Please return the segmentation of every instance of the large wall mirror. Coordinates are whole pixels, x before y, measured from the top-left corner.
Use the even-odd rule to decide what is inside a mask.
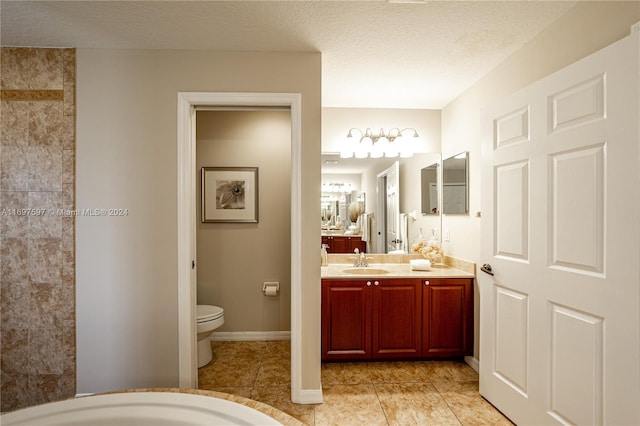
[[[426,237],[434,236],[440,240],[441,218],[439,206],[439,185],[442,163],[440,153],[420,153],[408,158],[342,159],[337,153],[322,153],[321,231],[324,240],[327,236],[348,236],[357,238],[362,237],[362,232],[367,225],[368,235],[364,236],[368,253],[387,253],[395,249],[409,251],[411,245],[420,233]],[[387,217],[394,217],[393,213],[389,213],[384,189],[380,189],[380,175],[393,166],[394,162],[399,162],[399,205],[395,206],[401,218],[400,226],[402,234],[394,238],[403,241],[395,246],[385,241],[386,236]],[[361,206],[360,215],[357,221],[357,229],[354,229],[349,209],[356,201]],[[425,191],[428,195],[429,205],[424,208],[423,198]]]
[[[443,214],[468,214],[468,152],[463,152],[443,160],[443,169],[442,208]]]

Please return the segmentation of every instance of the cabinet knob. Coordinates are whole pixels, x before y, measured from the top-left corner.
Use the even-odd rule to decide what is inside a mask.
[[[379,286],[379,282],[378,281],[374,281],[374,285],[377,286]]]
[[[427,285],[429,285],[431,283],[427,280],[425,280],[424,284]]]
[[[371,281],[367,281],[366,285],[369,286],[373,285],[372,284]]]

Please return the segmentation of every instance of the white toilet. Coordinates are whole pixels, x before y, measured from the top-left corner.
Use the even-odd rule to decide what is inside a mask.
[[[209,337],[213,332],[216,329],[224,324],[224,312],[223,308],[211,305],[197,305],[197,341],[198,351],[197,358],[198,368],[202,367],[209,363],[212,359],[212,353],[211,344]]]

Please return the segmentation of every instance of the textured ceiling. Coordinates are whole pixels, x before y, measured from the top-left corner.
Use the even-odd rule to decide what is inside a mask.
[[[402,3],[378,1],[185,1],[2,1],[0,7],[0,37],[3,46],[217,50],[232,51],[322,51],[322,85],[323,107],[442,108],[466,89],[572,7],[576,2],[556,1],[431,1]]]

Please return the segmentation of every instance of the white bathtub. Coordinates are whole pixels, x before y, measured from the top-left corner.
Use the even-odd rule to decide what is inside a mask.
[[[0,424],[4,426],[60,425],[123,426],[129,425],[144,426],[181,425],[201,425],[205,426],[224,425],[281,425],[281,423],[261,412],[242,404],[218,398],[196,394],[167,392],[132,392],[126,393],[104,394],[44,404],[7,413],[0,416]]]

